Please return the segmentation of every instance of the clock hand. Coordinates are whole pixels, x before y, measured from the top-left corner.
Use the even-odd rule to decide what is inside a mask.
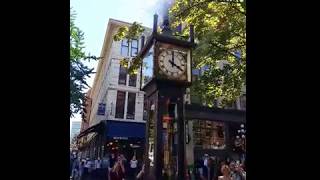
[[[174,64],[174,51],[172,51],[172,61]]]
[[[172,66],[172,67],[176,64],[171,60],[169,60],[169,62]]]
[[[183,69],[179,66],[174,63],[174,67],[175,66],[181,71],[183,71]]]
[[[175,66],[176,67],[181,71],[183,71],[183,69],[179,66],[174,63],[174,62],[169,60],[170,64],[171,62],[172,67]]]

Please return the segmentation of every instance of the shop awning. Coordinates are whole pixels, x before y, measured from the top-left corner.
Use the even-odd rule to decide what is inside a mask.
[[[95,132],[101,132],[103,130],[104,126],[104,122],[102,120],[101,122],[88,128],[80,133],[77,138],[80,138],[87,135],[87,134]]]
[[[107,121],[106,124],[106,129],[107,137],[114,138],[145,138],[145,123],[127,122],[111,121]]]

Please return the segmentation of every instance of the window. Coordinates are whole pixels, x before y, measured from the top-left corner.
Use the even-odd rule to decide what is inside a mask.
[[[129,76],[129,86],[136,87],[136,85],[137,75],[135,74],[133,74]]]
[[[121,65],[120,64],[119,77],[118,84],[121,85],[119,84],[123,85],[126,85],[127,75],[127,68],[126,68]]]
[[[132,40],[131,45],[131,55],[132,57],[137,55],[138,53],[138,40]]]
[[[123,39],[125,40],[122,40],[121,45],[121,55],[124,56],[129,56],[129,43],[127,39]]]
[[[116,112],[115,117],[118,118],[124,118],[124,113],[125,97],[126,93],[121,91],[118,91],[117,93],[116,108]]]
[[[128,93],[128,97],[127,110],[127,119],[134,119],[135,113],[135,106],[136,94],[134,93]]]
[[[152,46],[149,51],[150,52],[146,53],[145,57],[143,59],[142,76],[142,80],[141,78],[142,87],[143,87],[152,79],[153,73],[153,57],[154,59],[153,53],[153,49],[154,47]]]

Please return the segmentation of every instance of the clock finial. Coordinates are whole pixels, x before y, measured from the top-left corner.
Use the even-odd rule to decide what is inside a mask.
[[[153,28],[153,33],[156,34],[157,34],[157,29],[158,19],[158,15],[156,14],[154,14]]]
[[[169,18],[167,14],[166,16],[165,14],[162,27],[162,31],[163,35],[171,36],[172,34],[172,30],[170,28]]]

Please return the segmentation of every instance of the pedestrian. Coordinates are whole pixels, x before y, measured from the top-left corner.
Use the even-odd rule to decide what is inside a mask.
[[[226,162],[222,160],[221,160],[218,165],[217,168],[217,175],[218,177],[223,175],[221,171],[222,166],[227,164],[226,163]]]
[[[134,178],[134,176],[135,178],[137,174],[137,170],[138,162],[135,155],[134,155],[130,161],[130,176],[133,180]]]
[[[108,175],[109,169],[109,157],[110,156],[106,155],[102,158],[101,171],[101,176],[103,180],[108,180],[109,178],[109,173]]]
[[[115,154],[113,153],[111,153],[109,160],[109,167],[110,169],[113,168],[114,165],[117,160]]]
[[[72,173],[71,178],[73,179],[77,179],[79,175],[79,168],[80,160],[81,159],[77,158],[76,159],[75,158],[73,162]]]
[[[114,165],[110,173],[110,180],[123,180],[125,177],[125,171],[123,161],[123,159],[119,158],[117,162]]]
[[[209,160],[209,155],[208,154],[204,154],[204,159],[203,157],[204,161],[203,159],[204,165],[205,166],[207,166],[208,158]]]
[[[129,168],[130,170],[130,163],[126,160],[128,159],[124,156],[125,155],[121,153],[118,158],[120,158],[124,167],[125,173],[125,178],[128,178],[130,175]]]
[[[70,164],[70,168],[69,175],[71,178],[72,176],[73,162],[74,162],[71,151],[70,154],[70,162],[69,160]]]
[[[84,165],[83,174],[81,180],[88,180],[89,178],[90,163],[90,159],[88,158],[86,158],[85,162],[84,160]]]
[[[85,162],[83,159],[81,159],[79,165],[79,171],[78,176],[78,180],[81,180],[83,175],[84,168]]]
[[[194,176],[195,174],[195,179],[200,179],[200,172],[203,166],[203,163],[201,159],[199,157],[195,162],[195,172]]]
[[[116,157],[117,156],[113,153],[112,152],[109,158],[109,162],[108,173],[108,179],[111,179],[110,174],[112,170],[112,169],[114,166],[114,165],[116,162],[117,161]]]
[[[214,166],[213,159],[211,158],[207,158],[207,166],[205,166],[205,163],[203,166],[201,170],[200,171],[200,176],[201,180],[214,180]]]
[[[235,162],[231,162],[230,164],[231,176],[233,179],[231,180],[245,180],[246,178],[246,174],[241,165],[238,161],[237,163]]]
[[[228,165],[223,165],[221,169],[221,171],[223,175],[218,177],[218,180],[233,180],[231,176],[231,171]]]
[[[102,162],[100,158],[99,156],[95,161],[95,165],[94,163],[95,169],[95,176],[97,179],[101,179],[102,177],[101,172],[102,174],[101,170],[102,166],[101,168]]]

